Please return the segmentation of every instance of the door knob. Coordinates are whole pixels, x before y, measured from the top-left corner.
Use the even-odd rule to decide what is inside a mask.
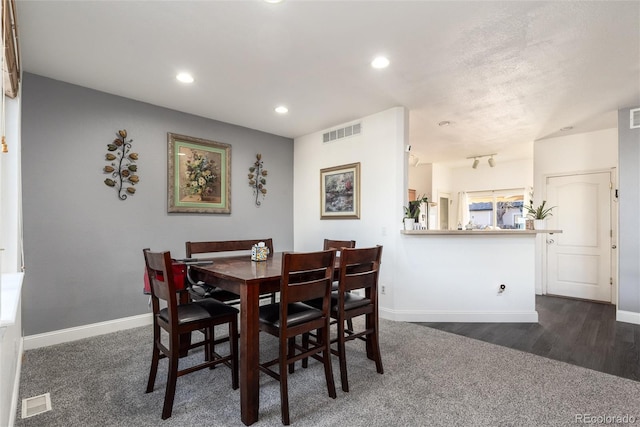
[[[553,244],[555,241],[552,239],[548,239],[547,242],[547,244]]]
[[[616,249],[617,248],[617,244],[616,246],[615,244],[611,246],[612,249]]]

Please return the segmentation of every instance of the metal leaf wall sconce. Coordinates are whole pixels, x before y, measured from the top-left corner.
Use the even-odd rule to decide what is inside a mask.
[[[139,177],[137,174],[137,166],[134,162],[138,160],[138,153],[130,152],[132,147],[132,139],[127,140],[127,130],[119,130],[117,134],[117,138],[111,143],[107,145],[108,152],[104,158],[111,163],[103,168],[104,173],[111,174],[112,178],[107,178],[104,182],[107,186],[115,188],[118,192],[118,197],[122,200],[127,200],[127,194],[132,195],[137,191],[133,186],[139,182]]]
[[[261,154],[259,152],[256,156],[256,160],[253,165],[249,169],[249,175],[248,173],[249,184],[253,189],[255,197],[255,202],[256,206],[260,206],[259,196],[262,195],[263,199],[266,195],[267,191],[266,186],[266,178],[268,171],[263,169],[263,162],[261,158]]]

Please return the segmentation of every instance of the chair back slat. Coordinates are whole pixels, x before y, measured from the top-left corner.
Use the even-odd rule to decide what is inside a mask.
[[[323,298],[330,295],[335,259],[335,250],[327,250],[327,251],[304,253],[283,253],[281,289],[280,299],[288,304],[295,302],[305,301],[316,298]]]
[[[272,238],[266,239],[252,239],[228,241],[212,241],[190,242],[186,242],[186,256],[189,258],[196,254],[218,253],[222,252],[251,251],[252,247],[260,242],[264,242],[269,251],[268,256],[272,256],[274,252]]]
[[[339,286],[340,292],[345,292],[360,289],[371,290],[374,298],[377,293],[378,277],[382,251],[382,246],[378,245],[377,247],[352,249],[346,248],[342,251],[340,259],[340,273]]]
[[[366,271],[368,272],[354,273],[347,273],[344,283],[344,290],[347,292],[355,290],[362,289],[372,288],[376,287],[377,277],[378,273],[377,270]]]
[[[338,256],[343,248],[355,248],[356,244],[356,240],[338,240],[324,239],[324,244],[323,248],[326,250],[332,249],[336,250]]]

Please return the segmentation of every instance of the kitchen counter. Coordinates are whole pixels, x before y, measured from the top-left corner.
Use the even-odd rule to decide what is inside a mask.
[[[383,291],[388,298],[393,298],[400,309],[384,313],[385,318],[411,322],[515,322],[534,323],[538,321],[535,303],[536,247],[538,240],[548,240],[549,236],[562,230],[542,230],[401,230],[399,238],[403,240],[403,254],[397,259],[398,269],[395,273],[395,286],[386,286]]]
[[[516,230],[401,230],[401,234],[410,235],[417,235],[460,236],[464,235],[467,236],[472,235],[477,236],[498,235],[509,236],[507,235],[516,236],[546,234],[562,233],[562,230],[523,230],[520,229]]]

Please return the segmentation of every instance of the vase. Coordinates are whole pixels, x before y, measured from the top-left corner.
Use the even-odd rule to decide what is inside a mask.
[[[535,230],[545,230],[546,228],[546,221],[543,219],[536,219],[535,218],[534,223]]]
[[[415,219],[413,218],[404,218],[404,230],[413,230],[414,228]]]

